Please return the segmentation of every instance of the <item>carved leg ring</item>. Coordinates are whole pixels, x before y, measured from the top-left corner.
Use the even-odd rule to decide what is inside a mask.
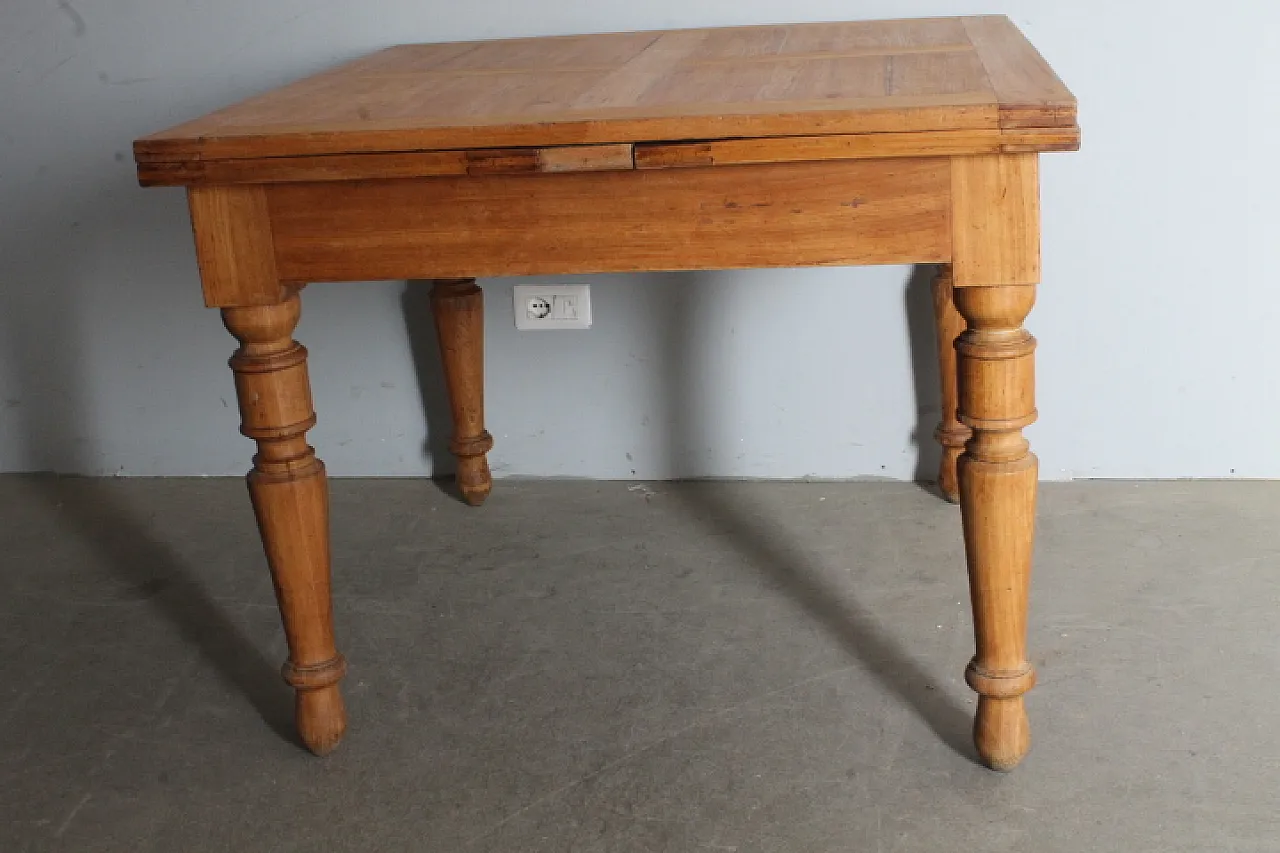
[[[484,371],[483,352],[484,338],[483,293],[473,279],[435,280],[431,293],[431,301],[436,324],[454,428],[450,449],[457,458],[457,483],[465,501],[474,507],[483,503],[491,491],[492,481],[486,454],[493,447],[493,439],[484,426]]]
[[[1022,695],[1035,684],[1035,672],[1026,655],[1027,610],[1033,543],[1038,463],[1021,431],[1035,420],[1033,365],[1035,341],[1021,326],[1034,301],[1035,287],[1026,286],[956,287],[953,299],[968,328],[954,344],[958,355],[959,419],[974,431],[957,466],[977,651],[966,672],[966,681],[980,695],[974,730],[975,745],[984,763],[996,770],[1008,770],[1017,764],[1029,750],[1030,736]]]
[[[242,432],[259,445],[247,482],[272,576],[289,649],[282,676],[296,691],[296,728],[310,751],[322,756],[336,748],[346,729],[346,715],[338,684],[346,669],[345,659],[336,651],[332,622],[328,501],[325,468],[306,441],[306,432],[315,424],[306,365],[307,350],[291,338],[301,313],[297,292],[292,290],[283,302],[270,306],[223,308],[222,315],[226,327],[242,344],[231,360],[242,419]]]
[[[942,447],[942,456],[938,478],[938,485],[944,499],[957,504],[960,498],[957,474],[957,461],[971,435],[971,430],[958,420],[957,371],[955,341],[964,330],[964,320],[954,305],[952,269],[950,265],[942,265],[934,282],[933,288],[941,396],[941,421],[935,432],[935,437]]]

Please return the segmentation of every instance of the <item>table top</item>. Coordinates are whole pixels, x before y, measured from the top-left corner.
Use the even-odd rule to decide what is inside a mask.
[[[398,46],[386,49],[135,142],[135,157],[141,165],[370,153],[830,135],[976,132],[1021,135],[1020,150],[1038,150],[1032,129],[1057,129],[1055,148],[1076,126],[1075,99],[1027,39],[1003,15],[979,17],[824,23],[622,33]]]

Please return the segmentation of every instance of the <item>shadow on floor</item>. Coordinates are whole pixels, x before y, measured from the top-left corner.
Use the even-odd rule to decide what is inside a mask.
[[[946,743],[958,753],[977,761],[970,739],[971,713],[929,687],[935,680],[900,643],[888,626],[880,624],[872,612],[858,602],[852,590],[835,588],[825,581],[795,537],[771,522],[766,515],[715,488],[688,490],[688,514],[727,536],[742,556],[744,565],[764,575],[824,627],[892,693],[908,706]],[[667,345],[665,354],[668,422],[668,451],[673,471],[687,470],[696,453],[712,441],[710,426],[690,365],[704,363],[707,337],[699,332],[700,318],[715,316],[715,288],[703,281],[706,273],[684,273],[662,332]],[[912,272],[906,291],[919,420],[915,438],[922,451],[922,464],[936,474],[938,457],[931,438],[940,406],[933,312],[930,284],[936,268],[921,265]]]
[[[99,183],[79,185],[58,210],[75,210],[78,238],[71,240],[57,216],[28,221],[26,230],[0,234],[0,242],[22,242],[19,252],[0,251],[13,285],[0,302],[0,353],[18,381],[15,399],[5,401],[5,416],[17,439],[18,457],[37,470],[86,472],[101,464],[94,450],[99,440],[87,377],[84,324],[89,323],[87,291],[103,287],[102,272],[86,253],[108,239],[141,241],[150,257],[158,235],[174,233],[174,253],[191,251],[185,223],[170,216],[168,210],[132,190],[116,192],[105,176]],[[155,609],[208,663],[217,677],[245,696],[263,719],[279,736],[303,748],[293,729],[293,697],[276,664],[268,660],[197,581],[197,569],[187,565],[105,481],[41,474],[26,479],[32,500],[41,502],[99,557],[124,591]],[[114,298],[136,316],[147,317],[164,303],[172,283],[141,275],[112,282]],[[139,422],[139,431],[156,425]],[[228,337],[227,355],[234,345]]]
[[[942,692],[929,688],[933,679],[882,624],[846,590],[834,589],[824,581],[799,544],[750,507],[739,504],[711,488],[688,491],[689,513],[719,531],[727,531],[747,566],[764,574],[842,643],[882,684],[908,706],[954,750],[976,760],[970,741],[971,712],[950,702]],[[700,396],[693,384],[691,367],[710,355],[700,350],[707,338],[699,332],[700,318],[714,316],[714,289],[706,280],[712,273],[677,273],[680,280],[657,333],[663,336],[665,348],[669,464],[672,471],[689,471],[699,448],[707,447],[710,437]],[[936,476],[941,454],[932,437],[940,412],[938,370],[931,284],[937,268],[921,264],[913,269],[904,291],[914,377],[917,420],[913,440],[919,450],[915,479],[929,482]],[[429,299],[430,282],[409,282],[402,299],[430,433],[426,449],[433,460],[452,460],[447,448],[451,424]]]
[[[34,492],[64,517],[75,532],[103,557],[119,582],[152,605],[207,662],[220,678],[243,694],[281,738],[298,744],[292,725],[292,692],[281,682],[276,668],[211,599],[182,560],[110,491],[90,480],[39,477],[31,481]],[[730,534],[746,565],[764,574],[837,638],[867,669],[957,751],[970,756],[968,711],[950,704],[941,692],[927,689],[931,678],[892,635],[848,591],[835,589],[823,582],[799,543],[751,509],[711,490],[693,490],[689,513]],[[678,470],[687,448],[704,447],[709,434],[687,366],[704,357],[697,321],[715,307],[698,303],[714,299],[711,288],[698,287],[702,273],[683,274],[679,295],[665,323],[670,452]],[[402,299],[430,433],[425,448],[434,460],[451,460],[447,445],[451,424],[429,301],[429,282],[410,282]],[[936,399],[937,378],[927,272],[916,271],[906,292],[919,401]],[[917,428],[917,443],[926,448],[933,423]],[[65,388],[76,388],[76,377],[69,377]],[[917,402],[923,418],[929,406]]]
[[[223,606],[208,595],[188,566],[127,507],[109,481],[39,474],[25,479],[33,499],[40,501],[103,561],[126,595],[146,602],[202,657],[219,679],[244,696],[278,736],[304,750],[293,725],[293,691],[283,682],[278,669],[224,612]]]
[[[883,625],[870,610],[858,602],[852,589],[837,587],[822,579],[821,567],[813,565],[801,542],[767,518],[764,513],[735,496],[721,492],[709,486],[678,491],[687,504],[690,515],[725,535],[741,555],[743,565],[760,573],[773,586],[781,590],[810,615],[879,681],[883,686],[905,704],[952,749],[976,762],[978,758],[971,744],[972,712],[950,701],[942,691],[933,688],[939,677],[926,671],[893,634],[889,626]]]

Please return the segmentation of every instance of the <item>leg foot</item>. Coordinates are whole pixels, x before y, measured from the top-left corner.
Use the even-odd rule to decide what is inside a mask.
[[[440,346],[454,428],[451,450],[457,458],[457,483],[464,501],[473,507],[482,504],[492,490],[492,480],[486,454],[493,447],[493,439],[484,427],[483,366],[483,293],[473,279],[436,280],[430,294]]]
[[[346,731],[347,721],[345,707],[337,684],[346,674],[346,661],[340,654],[322,663],[305,667],[298,666],[288,660],[282,668],[283,678],[296,689],[295,708],[296,728],[303,742],[311,752],[319,756],[327,755],[337,747]]]
[[[996,699],[983,696],[979,698],[974,728],[974,742],[983,763],[991,769],[1004,772],[1011,770],[1020,763],[1029,750],[1030,744],[1029,723],[1021,697],[1009,699]]]
[[[338,746],[346,731],[347,721],[343,700],[338,687],[334,686],[296,693],[295,708],[297,730],[303,742],[312,753],[318,756],[328,755]]]
[[[306,366],[306,350],[291,338],[301,313],[297,291],[289,291],[283,301],[274,305],[223,309],[224,324],[242,344],[231,360],[242,418],[242,432],[259,444],[247,482],[272,576],[290,655],[282,670],[286,681],[297,691],[296,718],[298,731],[305,744],[318,755],[335,749],[345,730],[346,718],[338,683],[345,673],[345,662],[335,647],[331,607],[328,493],[324,467],[306,441],[306,433],[315,423]]]
[[[471,506],[480,506],[490,494],[492,487],[492,480],[486,454],[487,449],[492,447],[492,437],[485,431],[477,444],[481,444],[486,448],[471,455],[457,449],[457,443],[453,445],[453,451],[457,457],[457,483],[464,501]]]
[[[934,434],[943,449],[938,479],[939,489],[945,499],[952,503],[960,503],[957,470],[957,462],[972,431],[958,420],[957,368],[955,341],[964,330],[964,320],[956,308],[953,299],[953,278],[951,265],[942,265],[934,282],[933,289],[941,397],[941,421]]]
[[[983,761],[993,769],[1008,770],[1018,763],[1030,747],[1029,727],[1021,696],[1035,684],[1035,672],[1026,656],[1026,624],[1033,541],[1038,466],[1021,429],[1036,419],[1033,395],[1033,355],[1036,341],[1021,326],[1034,301],[1035,286],[956,287],[954,300],[968,327],[956,343],[958,358],[959,419],[974,431],[958,463],[960,497],[977,651],[966,672],[966,681],[980,696],[974,734],[975,744]]]

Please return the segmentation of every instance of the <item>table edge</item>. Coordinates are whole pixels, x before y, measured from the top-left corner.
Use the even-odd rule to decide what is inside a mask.
[[[929,132],[984,129],[1072,128],[1077,124],[1077,101],[1022,32],[1004,15],[893,19],[900,21],[953,21],[960,22],[983,63],[992,92],[975,94],[971,101],[938,104],[936,96],[896,99],[888,105],[883,98],[867,99],[867,107],[814,108],[775,112],[766,104],[720,104],[666,114],[646,108],[628,107],[595,114],[589,118],[544,122],[499,118],[471,125],[447,124],[424,126],[419,122],[355,122],[318,131],[311,127],[282,125],[268,133],[254,127],[244,133],[195,134],[178,132],[224,110],[219,110],[134,141],[135,160],[139,165],[214,160],[254,160],[282,157],[564,145],[673,142],[701,139],[768,138],[806,135]],[[993,57],[1001,44],[1047,86],[1048,96],[1027,99],[1016,74]],[[300,81],[331,74],[385,52],[407,47],[401,44],[372,52]],[[786,24],[757,24],[734,27],[696,29],[752,29]]]

